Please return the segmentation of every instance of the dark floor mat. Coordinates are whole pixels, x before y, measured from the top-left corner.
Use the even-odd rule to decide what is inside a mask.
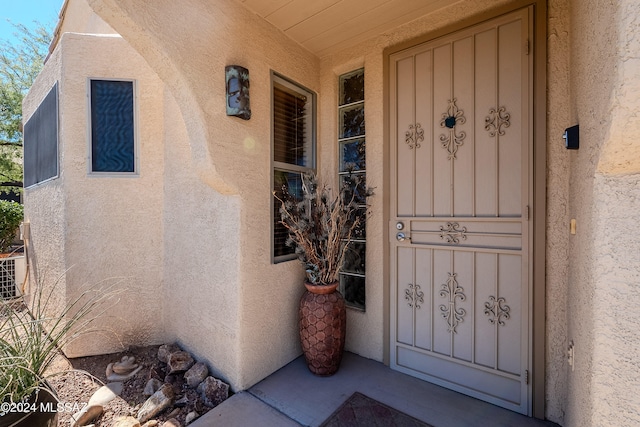
[[[356,392],[349,397],[320,427],[432,427],[432,426],[366,396],[360,393]]]

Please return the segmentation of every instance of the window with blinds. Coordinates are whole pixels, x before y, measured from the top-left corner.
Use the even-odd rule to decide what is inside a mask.
[[[286,190],[290,195],[301,196],[301,173],[315,170],[315,95],[308,90],[276,74],[272,74],[272,180],[274,192],[279,196]],[[288,232],[280,222],[280,203],[274,196],[272,209],[273,229],[272,251],[274,263],[295,258],[294,249],[286,245]]]

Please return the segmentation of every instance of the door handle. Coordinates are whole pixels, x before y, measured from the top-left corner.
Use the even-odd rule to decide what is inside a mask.
[[[401,242],[406,240],[406,237],[404,232],[398,232],[396,235],[396,239]]]

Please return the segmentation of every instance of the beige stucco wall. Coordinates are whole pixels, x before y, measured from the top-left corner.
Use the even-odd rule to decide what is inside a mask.
[[[175,217],[176,228],[167,227],[165,280],[167,291],[166,311],[172,319],[167,322],[168,333],[211,364],[236,389],[247,388],[300,354],[297,336],[297,303],[303,291],[301,270],[296,262],[271,264],[270,103],[270,74],[273,70],[315,91],[319,91],[318,60],[233,1],[201,2],[159,1],[151,8],[134,1],[90,1],[91,6],[135,48],[158,73],[176,100],[175,106],[188,131],[178,137],[187,139],[182,145],[191,151],[182,164],[168,157],[167,174],[181,175],[186,167],[186,188],[168,182],[166,204],[168,222]],[[224,67],[230,64],[242,65],[250,70],[252,116],[250,122],[226,116]],[[174,256],[187,261],[187,266],[172,262]]]
[[[640,4],[632,0],[606,4],[596,1],[571,1],[572,27],[582,29],[571,33],[571,103],[572,119],[580,125],[580,151],[571,154],[570,205],[571,216],[577,219],[577,235],[571,236],[570,267],[570,283],[568,297],[569,339],[575,342],[576,362],[574,371],[568,373],[569,389],[566,419],[567,425],[603,425],[630,426],[640,424],[640,373],[638,367],[638,356],[640,352],[640,295],[638,291],[640,284],[640,243],[633,233],[633,226],[640,218],[640,120],[636,117],[640,106],[640,63],[637,56],[640,51],[640,29],[637,22],[640,11]]]
[[[88,287],[95,288],[116,283],[115,289],[120,289],[119,302],[110,301],[108,310],[98,323],[101,333],[85,336],[82,343],[77,341],[67,346],[64,351],[70,357],[118,351],[127,346],[159,343],[164,340],[162,301],[157,291],[162,288],[162,270],[157,267],[162,264],[163,212],[163,114],[156,106],[162,105],[162,83],[141,58],[118,36],[92,36],[67,33],[62,36],[57,49],[46,65],[24,103],[25,117],[29,117],[42,100],[40,93],[50,87],[57,79],[59,87],[59,178],[35,186],[25,191],[26,218],[31,224],[31,244],[35,257],[33,264],[37,278],[52,280],[52,273],[63,274],[61,285],[67,303]],[[137,82],[135,104],[137,114],[145,119],[139,121],[136,128],[137,145],[140,159],[136,176],[97,176],[88,173],[88,78],[104,78],[131,79]],[[137,203],[145,199],[144,209]]]

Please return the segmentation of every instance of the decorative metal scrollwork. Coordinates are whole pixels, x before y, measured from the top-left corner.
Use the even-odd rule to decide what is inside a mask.
[[[467,230],[466,227],[459,228],[459,223],[455,222],[447,222],[446,227],[441,225],[440,230],[440,238],[444,240],[445,238],[447,243],[459,244],[461,239],[465,241],[467,237],[466,234]]]
[[[489,131],[490,137],[495,137],[496,134],[501,136],[505,134],[504,128],[508,128],[510,125],[510,114],[506,112],[506,107],[503,106],[498,109],[491,108],[488,115],[485,119],[485,130]]]
[[[489,302],[485,302],[485,309],[484,311],[485,315],[489,316],[489,322],[492,324],[497,324],[502,326],[506,325],[504,321],[510,318],[510,307],[505,304],[506,301],[504,297],[496,298],[493,296],[489,296]]]
[[[410,149],[416,148],[420,148],[420,142],[424,140],[424,130],[419,123],[409,125],[409,130],[405,134],[405,141],[408,145]]]
[[[456,300],[465,301],[466,299],[463,288],[459,286],[456,279],[457,273],[449,273],[449,277],[446,284],[441,285],[440,297],[448,298],[448,303],[439,306],[442,316],[446,319],[448,326],[448,332],[457,333],[456,329],[457,325],[463,321],[466,311],[462,308],[456,308]]]
[[[420,285],[409,284],[407,289],[405,291],[405,298],[408,302],[409,307],[414,307],[414,305],[417,310],[421,308],[420,304],[424,303],[424,293],[420,289]]]
[[[463,145],[463,141],[467,134],[463,131],[459,133],[456,132],[456,125],[465,123],[464,111],[459,109],[456,104],[456,97],[449,101],[449,105],[446,113],[442,113],[442,119],[439,125],[443,128],[448,128],[449,130],[448,134],[440,134],[440,140],[443,148],[447,150],[449,160],[456,159],[456,154],[459,146]]]

